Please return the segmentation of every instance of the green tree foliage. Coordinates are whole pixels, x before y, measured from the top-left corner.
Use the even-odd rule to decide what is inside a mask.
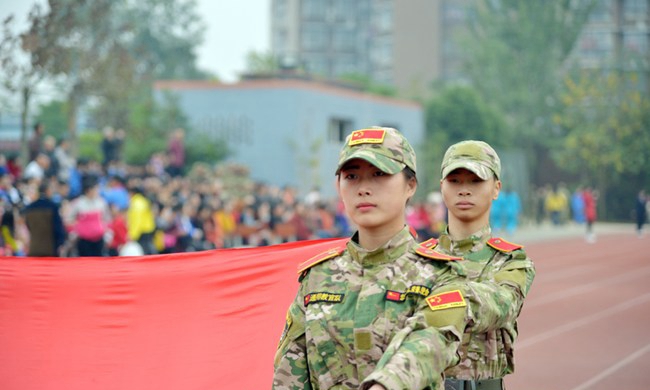
[[[579,79],[566,79],[566,92],[562,98],[563,111],[554,117],[554,121],[564,132],[562,147],[555,150],[553,156],[559,164],[567,169],[581,174],[586,183],[591,183],[604,191],[619,184],[620,177],[636,177],[640,179],[639,185],[650,183],[650,174],[648,170],[650,161],[650,98],[629,86],[638,84],[637,75],[595,74],[584,73]]]
[[[491,101],[505,113],[524,141],[544,142],[551,134],[550,118],[554,112],[561,88],[562,67],[569,56],[582,29],[597,0],[556,0],[540,1],[518,0],[481,0],[474,3],[474,11],[470,26],[470,36],[465,42],[467,57],[465,70],[482,97]]]
[[[362,74],[356,73],[349,73],[340,76],[339,79],[344,82],[348,82],[359,86],[359,88],[366,92],[378,95],[393,97],[397,96],[397,89],[389,85],[378,83],[373,81],[370,76]]]
[[[267,75],[275,73],[279,71],[280,67],[277,59],[271,52],[263,53],[254,51],[250,51],[247,55],[246,60],[246,72],[253,75]]]
[[[195,10],[195,1],[169,0],[145,0],[136,2],[124,0],[50,0],[47,14],[33,13],[32,23],[27,34],[27,47],[32,56],[32,65],[59,79],[66,89],[68,112],[68,127],[73,143],[76,136],[76,118],[79,107],[91,98],[94,103],[93,112],[100,126],[127,127],[131,109],[134,105],[134,99],[157,78],[205,78],[206,74],[196,69],[195,47],[200,43],[203,26]]]
[[[186,148],[186,163],[188,167],[197,162],[203,162],[212,164],[222,160],[228,156],[229,151],[226,144],[223,140],[212,138],[191,127],[186,116],[180,108],[177,97],[170,93],[165,93],[158,99],[154,99],[152,95],[141,96],[136,106],[132,108],[130,121],[133,126],[127,134],[127,139],[125,143],[125,158],[128,164],[144,165],[154,153],[166,152],[170,133],[177,128],[182,128],[186,130],[185,144]]]
[[[503,114],[483,101],[474,89],[462,86],[452,86],[443,89],[425,104],[426,137],[425,146],[421,152],[424,167],[440,167],[444,152],[449,145],[465,139],[476,139],[483,140],[496,147],[510,145],[513,136],[510,128]],[[432,182],[424,184],[435,186],[439,178],[440,173],[437,168],[426,174],[427,178],[433,178]]]
[[[19,94],[21,100],[20,104],[21,128],[21,153],[25,162],[27,159],[27,131],[28,125],[27,121],[29,117],[33,94],[35,90],[44,77],[44,73],[39,69],[32,66],[30,62],[31,60],[29,53],[29,41],[26,36],[14,32],[14,18],[11,16],[2,21],[2,29],[0,37],[0,84],[6,90],[12,94]],[[30,14],[30,18],[36,17],[40,13],[40,9],[37,5]]]
[[[65,101],[54,100],[38,106],[38,114],[36,115],[35,122],[43,123],[46,129],[46,133],[53,136],[58,139],[67,136],[67,109]]]

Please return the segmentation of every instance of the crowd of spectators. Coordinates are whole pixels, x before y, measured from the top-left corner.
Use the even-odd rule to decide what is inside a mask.
[[[123,131],[106,128],[101,146],[104,158],[100,161],[72,158],[67,139],[55,140],[46,134],[42,126],[36,126],[29,144],[31,158],[23,170],[15,157],[9,160],[0,154],[0,202],[2,206],[1,234],[2,254],[22,256],[105,256],[171,253],[246,246],[260,246],[298,240],[349,236],[353,228],[350,224],[338,199],[325,199],[317,188],[303,195],[291,186],[280,187],[250,180],[245,166],[221,164],[214,167],[200,163],[190,167],[184,167],[183,132],[181,128],[172,131],[167,152],[153,154],[145,166],[130,166],[125,163],[121,152],[124,136]],[[426,201],[409,206],[408,222],[424,238],[435,236],[443,225],[444,211],[440,197],[433,193]]]

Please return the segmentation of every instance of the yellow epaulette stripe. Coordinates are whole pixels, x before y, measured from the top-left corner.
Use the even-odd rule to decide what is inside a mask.
[[[346,247],[346,243],[344,243],[339,246],[329,249],[310,258],[299,265],[297,273],[299,274],[310,268],[315,265],[332,258],[340,255],[344,252]]]
[[[523,246],[521,245],[509,242],[499,237],[494,237],[487,241],[487,244],[497,250],[504,252],[511,252],[523,248]]]
[[[447,255],[436,251],[432,249],[420,246],[416,249],[416,253],[424,257],[436,260],[453,261],[462,260],[462,257]]]
[[[437,244],[437,239],[435,238],[431,238],[427,240],[420,243],[420,246],[428,248],[434,248]]]

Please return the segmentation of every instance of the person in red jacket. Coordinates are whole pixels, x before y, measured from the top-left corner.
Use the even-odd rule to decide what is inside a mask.
[[[598,197],[596,192],[589,187],[585,187],[582,193],[586,223],[586,241],[589,243],[593,243],[597,240],[595,234],[593,231],[593,225],[597,218],[596,202]]]
[[[111,239],[108,244],[108,256],[118,256],[119,252],[123,245],[127,243],[128,239],[128,230],[125,217],[124,212],[117,204],[110,204],[110,210],[112,219],[108,225],[108,229],[111,231],[112,235]]]

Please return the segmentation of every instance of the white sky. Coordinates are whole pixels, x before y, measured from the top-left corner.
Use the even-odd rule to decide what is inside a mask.
[[[266,52],[270,49],[270,0],[238,0],[234,1],[218,0],[196,0],[198,13],[203,19],[207,29],[204,34],[204,42],[198,49],[198,66],[215,74],[224,82],[234,82],[245,68],[246,55],[251,51]],[[25,28],[29,11],[35,3],[47,4],[46,0],[0,0],[0,22],[13,13],[17,19],[15,24],[20,28]]]

